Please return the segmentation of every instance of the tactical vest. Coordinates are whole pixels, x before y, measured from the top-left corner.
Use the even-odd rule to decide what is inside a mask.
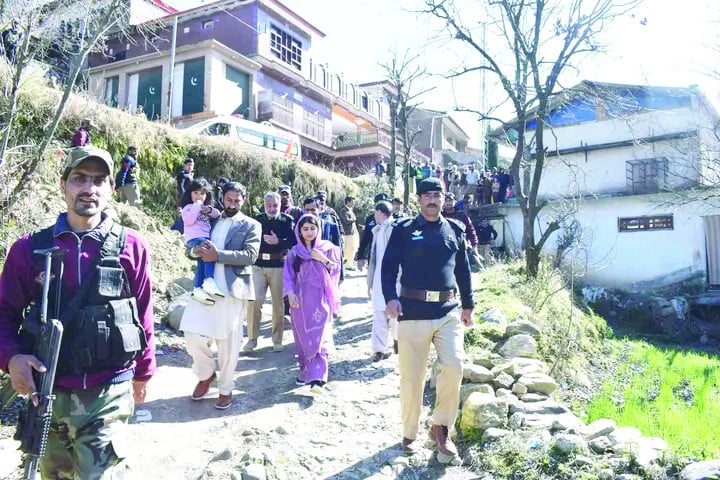
[[[126,273],[120,262],[120,254],[126,245],[126,231],[121,225],[114,223],[104,239],[99,256],[91,265],[88,276],[78,287],[74,296],[60,295],[59,299],[54,298],[59,270],[54,270],[56,278],[52,282],[48,302],[48,316],[54,315],[57,300],[59,317],[64,329],[56,375],[78,375],[127,368],[147,347],[147,338],[140,322],[136,299],[132,295]],[[35,353],[42,299],[37,297],[26,313],[21,330],[21,340],[24,353]],[[52,226],[33,234],[30,239],[32,249],[50,248],[54,243]],[[42,258],[36,254],[35,271],[42,271]]]

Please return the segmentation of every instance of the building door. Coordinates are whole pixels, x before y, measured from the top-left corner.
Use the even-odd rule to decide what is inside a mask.
[[[112,76],[114,77],[107,78],[106,82],[105,103],[112,107],[117,108],[118,104],[119,77],[120,76]]]
[[[234,85],[234,92],[231,93],[232,97],[227,99],[234,107],[232,114],[238,114],[243,116],[248,119],[250,118],[249,103],[249,85],[250,87],[249,75],[228,65],[226,67],[226,79],[229,83]]]
[[[140,72],[138,80],[137,106],[142,106],[145,114],[149,120],[155,120],[160,118],[161,114],[162,69],[161,67],[142,72]]]
[[[707,278],[709,286],[716,286],[720,287],[720,215],[704,216],[704,221],[706,237],[707,267]]]
[[[183,85],[182,110],[182,115],[187,115],[202,112],[204,108],[204,98],[205,60],[203,57],[184,62]]]

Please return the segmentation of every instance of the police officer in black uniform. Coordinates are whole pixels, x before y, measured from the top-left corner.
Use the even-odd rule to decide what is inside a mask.
[[[373,238],[373,233],[372,231],[376,224],[374,217],[374,212],[366,217],[363,230],[355,258],[358,270],[361,272],[367,263],[369,256]],[[389,199],[389,195],[385,193],[380,193],[375,195],[373,203],[375,205],[381,201],[386,201]]]
[[[419,183],[418,196],[421,212],[417,217],[400,219],[395,223],[382,264],[382,288],[386,303],[386,315],[399,320],[398,330],[401,410],[403,429],[402,449],[408,453],[413,453],[422,403],[426,364],[431,343],[435,345],[438,357],[437,395],[432,424],[429,434],[438,451],[438,460],[443,463],[460,464],[460,459],[455,446],[449,437],[448,428],[455,423],[462,377],[463,345],[463,324],[469,327],[472,323],[473,304],[470,269],[465,244],[465,226],[460,222],[444,218],[441,214],[444,198],[441,181],[431,177]],[[399,299],[396,288],[397,275],[401,267]],[[462,309],[459,316],[456,309],[460,302]]]

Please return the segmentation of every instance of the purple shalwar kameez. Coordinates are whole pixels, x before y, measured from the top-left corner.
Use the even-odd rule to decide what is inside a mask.
[[[334,351],[332,332],[333,315],[338,311],[340,304],[339,282],[341,259],[340,249],[330,242],[316,238],[314,248],[319,250],[332,262],[330,270],[322,263],[311,258],[309,249],[303,244],[302,238],[296,225],[295,231],[298,242],[289,252],[286,258],[283,276],[283,297],[292,291],[298,298],[299,307],[290,310],[293,333],[300,371],[298,378],[306,383],[317,381],[327,382],[328,372],[328,354]],[[300,258],[299,270],[296,274],[293,266],[296,258]]]

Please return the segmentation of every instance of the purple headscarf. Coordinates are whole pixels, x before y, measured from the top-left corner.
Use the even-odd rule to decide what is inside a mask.
[[[311,258],[311,250],[304,243],[300,230],[301,225],[306,218],[313,218],[317,223],[318,233],[313,243],[313,249],[317,249],[327,257],[332,259],[331,251],[339,248],[329,241],[322,239],[322,220],[316,216],[311,214],[303,214],[295,225],[295,232],[297,244],[291,248],[295,255],[305,262],[315,276],[321,279],[324,291],[334,312],[339,310],[341,302],[341,297],[339,289],[339,272],[336,278],[332,278],[324,264]]]

